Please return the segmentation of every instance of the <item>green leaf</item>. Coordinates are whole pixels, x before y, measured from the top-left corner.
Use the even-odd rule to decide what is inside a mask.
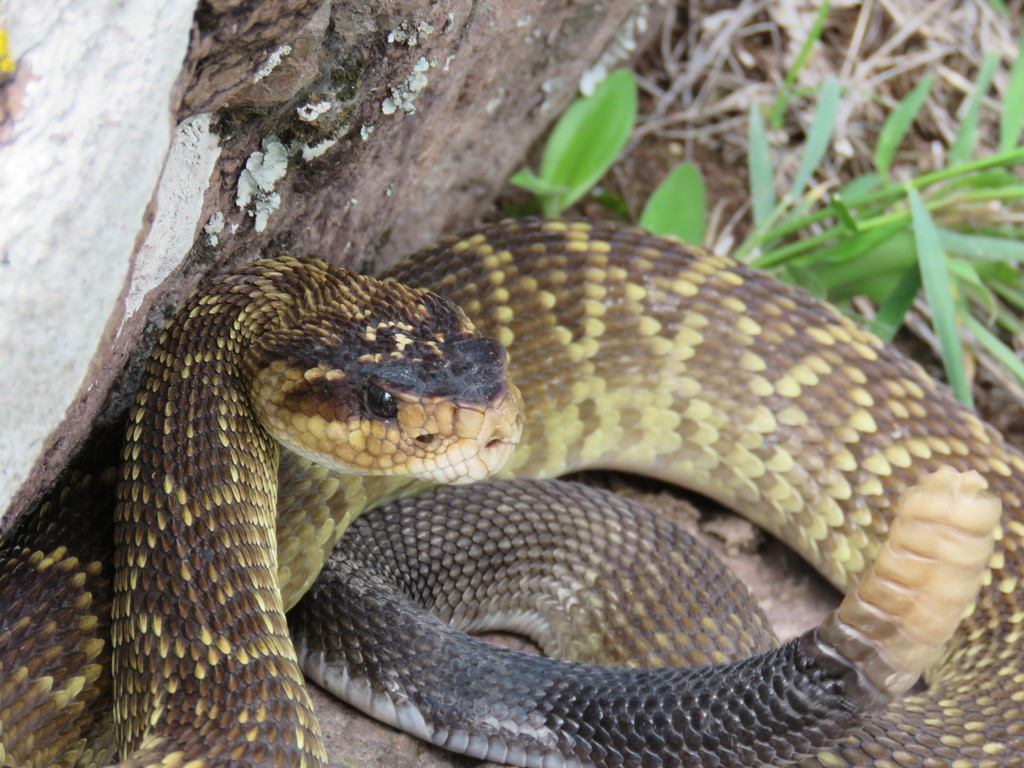
[[[564,194],[566,191],[566,187],[561,185],[554,185],[547,180],[538,176],[530,168],[523,168],[509,180],[514,185],[531,192],[538,196],[555,196]]]
[[[887,117],[878,138],[875,153],[875,168],[880,176],[887,177],[896,152],[927,98],[933,84],[933,73],[928,73],[907,95]]]
[[[819,96],[812,124],[808,133],[800,165],[794,179],[790,194],[791,200],[798,200],[803,194],[815,170],[819,165],[825,153],[830,145],[837,117],[841,88],[839,81],[833,76],[829,76],[819,89]]]
[[[870,325],[870,330],[885,341],[891,341],[903,323],[904,318],[921,287],[920,271],[916,264],[905,271],[884,301],[880,303],[876,316]]]
[[[748,152],[747,161],[751,203],[754,226],[759,226],[768,220],[776,206],[773,165],[764,120],[760,110],[756,104],[751,103],[749,111],[748,128]]]
[[[600,179],[614,162],[627,140],[635,122],[637,110],[637,91],[633,73],[624,69],[613,73],[597,86],[592,97],[577,99],[560,118],[546,144],[539,176],[553,187],[564,187],[566,191],[552,201],[553,214],[559,213],[583,197]]]
[[[1017,146],[1024,117],[1024,55],[1018,54],[1017,58],[1011,66],[1010,75],[1005,95],[1002,101],[1002,112],[1000,117],[999,136],[999,152],[1011,150]],[[1024,32],[1018,42],[1018,51],[1024,51]]]
[[[969,407],[974,407],[965,369],[963,352],[958,333],[956,303],[952,290],[952,285],[938,231],[919,193],[909,186],[907,192],[910,205],[922,281],[932,316],[932,323],[939,341],[940,353],[949,382],[957,399]]]
[[[830,301],[839,302],[858,294],[867,296],[877,303],[882,303],[891,292],[902,274],[910,268],[917,267],[912,238],[902,224],[871,230],[841,239],[836,245],[815,255],[814,262],[803,262],[817,274],[817,280],[825,289]]]
[[[995,71],[1000,61],[998,54],[989,51],[984,58],[975,86],[969,98],[962,122],[949,152],[948,166],[954,166],[959,165],[967,161],[977,142],[977,130],[982,100],[989,91]]]
[[[641,226],[655,234],[673,234],[686,243],[699,245],[703,242],[706,224],[706,195],[703,179],[698,168],[691,163],[681,163],[670,172],[654,191],[644,208],[639,222]]]

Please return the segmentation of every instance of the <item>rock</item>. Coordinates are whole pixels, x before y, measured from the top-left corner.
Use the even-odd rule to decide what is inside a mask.
[[[526,150],[575,94],[585,69],[612,66],[602,53],[623,50],[620,30],[634,36],[636,14],[647,14],[647,4],[624,0],[591,3],[399,0],[312,2],[305,0],[205,0],[196,12],[188,3],[107,2],[104,8],[57,0],[59,8],[23,3],[8,27],[17,70],[0,92],[0,193],[4,206],[0,235],[0,508],[9,508],[0,529],[35,502],[82,444],[100,415],[120,412],[133,389],[141,359],[170,311],[205,274],[272,252],[306,253],[369,271],[474,222],[524,157]]]

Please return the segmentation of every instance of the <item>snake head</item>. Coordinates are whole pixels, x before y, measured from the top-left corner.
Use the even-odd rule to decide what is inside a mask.
[[[509,379],[507,353],[497,340],[482,337],[458,306],[434,294],[329,268],[315,290],[291,307],[279,326],[263,333],[251,357],[250,390],[255,408],[269,432],[292,451],[337,470],[364,475],[401,475],[443,483],[469,482],[489,476],[503,467],[520,439],[523,420],[521,393]],[[317,308],[300,306],[315,296]]]

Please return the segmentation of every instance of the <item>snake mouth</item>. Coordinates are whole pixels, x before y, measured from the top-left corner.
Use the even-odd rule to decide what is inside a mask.
[[[428,473],[433,481],[449,484],[464,484],[484,479],[500,471],[507,463],[520,441],[523,424],[523,400],[518,388],[511,384],[486,407],[473,404],[461,404],[458,408],[454,420],[454,434],[458,436],[444,453],[437,456],[435,470]]]
[[[484,426],[477,440],[481,447],[479,454],[480,460],[486,468],[485,478],[501,470],[511,457],[521,438],[523,422],[523,404],[520,392],[514,385],[511,385],[500,403],[490,409],[485,417]],[[475,480],[484,478],[471,478]]]

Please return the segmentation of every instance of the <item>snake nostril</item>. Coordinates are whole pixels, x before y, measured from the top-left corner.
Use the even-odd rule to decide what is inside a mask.
[[[486,449],[494,449],[498,447],[503,441],[501,438],[494,437],[486,443]]]
[[[425,445],[433,442],[436,436],[432,434],[423,434],[416,437],[415,439],[417,442]]]

